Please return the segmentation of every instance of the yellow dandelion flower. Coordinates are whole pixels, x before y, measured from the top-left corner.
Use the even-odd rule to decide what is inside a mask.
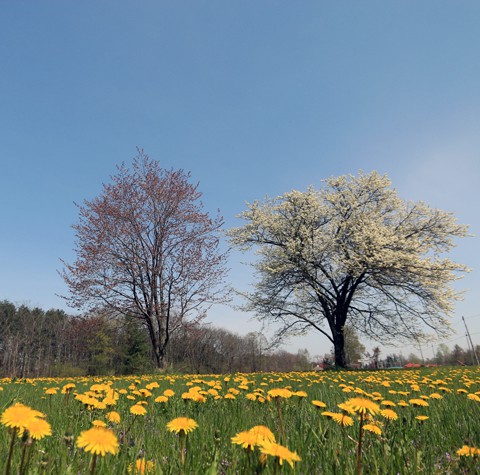
[[[472,457],[480,455],[480,449],[475,447],[464,445],[464,446],[456,451],[457,455],[469,457]]]
[[[397,420],[398,418],[398,416],[393,410],[389,409],[385,409],[380,411],[380,414],[387,419],[392,420]]]
[[[307,397],[307,393],[305,391],[301,390],[299,391],[298,391],[291,393],[295,396],[300,397],[298,398],[303,398]]]
[[[152,461],[148,461],[142,458],[140,458],[134,463],[129,464],[128,469],[128,473],[132,473],[134,475],[141,475],[145,474],[154,473],[155,467],[155,463]]]
[[[380,435],[382,434],[382,430],[381,429],[378,425],[371,423],[363,425],[363,430],[365,430],[369,431],[378,435]]]
[[[150,383],[147,385],[146,386],[147,389],[151,391],[152,390],[156,388],[159,388],[159,386],[158,382],[155,381],[155,382]]]
[[[344,414],[338,413],[332,413],[331,418],[338,424],[344,426],[352,426],[353,424],[353,419],[349,416]]]
[[[86,399],[90,398],[89,397],[83,394],[76,394],[75,397],[75,399],[85,404]]]
[[[206,402],[206,398],[203,394],[199,393],[194,393],[192,399],[194,401],[200,403],[204,403]]]
[[[400,400],[397,404],[398,406],[405,407],[409,406],[410,405],[403,400]]]
[[[115,411],[111,411],[106,414],[106,417],[109,422],[116,424],[120,423],[121,418],[119,413]]]
[[[257,399],[257,395],[253,393],[249,393],[245,395],[248,400],[255,401]]]
[[[427,402],[423,399],[417,398],[419,399],[410,399],[409,402],[411,405],[424,407],[429,406],[428,402]]]
[[[335,413],[330,411],[325,411],[321,413],[321,415],[331,419]]]
[[[175,395],[175,392],[171,389],[166,389],[163,393],[163,395],[167,397],[171,397]]]
[[[441,399],[443,398],[440,394],[436,393],[432,393],[431,395],[430,393],[430,398],[435,399]]]
[[[416,416],[416,419],[422,422],[423,422],[429,419],[429,417],[424,415],[418,415],[420,416]]]
[[[45,394],[48,395],[53,395],[57,394],[58,390],[58,388],[54,387],[52,388],[47,388],[49,389],[45,390]]]
[[[373,415],[380,412],[380,408],[379,405],[369,399],[365,398],[351,398],[345,402],[356,412],[363,414],[369,413]]]
[[[118,439],[117,438],[113,431],[103,427],[95,427],[82,432],[77,439],[76,445],[80,448],[95,455],[105,456],[108,452],[114,455],[118,453],[119,447]]]
[[[183,400],[191,400],[196,402],[203,403],[206,401],[206,398],[202,395],[197,392],[193,391],[191,392],[187,392],[183,393],[181,397],[182,397]]]
[[[102,402],[106,405],[104,406],[112,406],[116,404],[116,399],[114,397],[108,396],[104,398]]]
[[[61,393],[64,394],[70,393],[76,386],[74,383],[66,383],[62,388]]]
[[[195,420],[185,417],[181,417],[174,419],[167,424],[167,428],[170,432],[174,432],[181,435],[184,435],[196,429],[198,425]]]
[[[134,415],[140,415],[144,416],[147,412],[146,408],[142,405],[138,404],[134,404],[130,409],[130,413]]]
[[[96,392],[102,392],[109,389],[109,386],[104,384],[93,384],[90,388],[91,391]]]
[[[31,408],[30,407],[20,403],[16,403],[12,406],[11,406],[4,411],[1,416],[0,421],[3,425],[7,427],[12,428],[23,430],[30,420],[37,417],[44,417],[44,414]]]
[[[168,402],[169,398],[167,396],[162,395],[160,396],[156,397],[154,401],[158,403],[164,403]]]
[[[477,394],[471,393],[472,394],[468,394],[467,397],[468,399],[478,402],[480,402],[480,398]]]
[[[302,460],[296,452],[292,452],[287,448],[279,444],[272,442],[267,442],[261,445],[260,450],[262,454],[269,455],[275,457],[278,461],[280,465],[282,465],[285,460],[293,469],[293,463]]]
[[[92,407],[96,409],[102,410],[106,409],[107,406],[105,402],[103,401],[99,401],[95,399],[93,399],[92,403],[93,401]]]
[[[262,425],[259,425],[252,427],[249,432],[250,432],[260,439],[260,440],[268,442],[275,442],[275,436],[271,430],[266,426]]]
[[[184,400],[193,400],[194,393],[188,391],[181,394],[181,398]]]
[[[264,441],[261,439],[254,433],[250,431],[243,431],[238,433],[233,437],[231,437],[231,442],[234,444],[241,445],[245,449],[250,450],[254,450],[255,446]]]
[[[355,414],[355,412],[352,407],[347,404],[349,403],[341,403],[337,405],[339,406],[338,407],[346,412],[350,414]]]
[[[235,395],[231,393],[227,393],[224,397],[224,399],[228,399],[232,400],[236,399],[236,396]]]
[[[311,401],[313,405],[319,408],[325,408],[326,406],[327,405],[323,402],[318,400],[314,400],[312,401]]]
[[[93,426],[96,427],[106,427],[106,423],[104,421],[100,420],[94,420],[92,423]]]
[[[291,397],[293,393],[289,390],[285,388],[276,388],[268,391],[268,395],[271,397],[276,398],[284,398],[286,399]]]
[[[34,417],[27,422],[25,428],[29,434],[32,439],[39,440],[46,436],[51,436],[52,432],[50,424],[44,419],[39,417]]]

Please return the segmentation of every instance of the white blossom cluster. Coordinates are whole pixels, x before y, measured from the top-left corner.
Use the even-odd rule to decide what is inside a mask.
[[[278,338],[316,328],[334,342],[347,322],[362,333],[381,341],[402,337],[420,339],[430,330],[442,335],[449,330],[448,318],[461,294],[454,291],[451,284],[469,269],[445,256],[454,246],[454,239],[467,236],[468,227],[457,223],[454,215],[419,202],[403,201],[397,194],[388,177],[374,172],[367,174],[362,172],[356,177],[348,175],[326,179],[321,189],[310,188],[303,192],[294,190],[277,197],[253,202],[240,216],[246,223],[229,231],[231,242],[241,250],[255,249],[260,258],[254,263],[259,279],[253,293],[247,295],[246,309],[255,311],[260,318],[281,322]]]

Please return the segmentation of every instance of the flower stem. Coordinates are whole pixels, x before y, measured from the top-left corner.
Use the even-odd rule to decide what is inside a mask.
[[[362,467],[361,463],[362,461],[362,443],[363,429],[364,415],[362,412],[360,415],[359,433],[358,437],[357,458],[357,475],[361,475]]]
[[[16,429],[12,429],[12,437],[10,445],[8,457],[6,467],[5,475],[10,475],[10,470],[11,462],[15,440],[17,432],[17,430]]]
[[[277,475],[279,466],[279,462],[277,458],[275,458],[274,463],[274,475]]]
[[[185,475],[185,465],[186,445],[186,435],[187,434],[182,431],[181,430],[179,435],[180,439],[180,443],[181,459],[182,471],[182,475]]]
[[[27,449],[27,444],[25,443],[23,444],[21,460],[19,470],[19,474],[22,475],[25,473],[25,464]]]
[[[93,475],[96,467],[97,458],[97,454],[93,454],[93,456],[91,464],[90,475]]]
[[[34,441],[32,441],[31,444],[28,449],[24,467],[24,473],[28,473],[28,466],[29,466],[32,453],[33,449],[32,447],[34,443]],[[21,473],[20,475],[22,475]]]
[[[277,408],[277,412],[279,420],[282,437],[283,438],[282,442],[285,443],[286,441],[285,429],[284,428],[282,416],[281,413],[279,396],[275,398]]]

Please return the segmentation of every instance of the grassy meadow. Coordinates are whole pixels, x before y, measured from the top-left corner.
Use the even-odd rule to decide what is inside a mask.
[[[0,474],[117,474],[140,473],[163,474],[273,474],[277,473],[318,474],[480,474],[480,369],[463,367],[356,372],[262,373],[222,375],[157,375],[93,378],[0,380]]]

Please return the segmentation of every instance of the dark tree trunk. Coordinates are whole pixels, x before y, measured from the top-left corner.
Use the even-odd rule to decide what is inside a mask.
[[[152,347],[155,359],[155,363],[158,369],[162,370],[166,368],[167,361],[167,356],[166,352],[167,342],[163,340],[157,332],[152,340]]]
[[[166,337],[162,338],[162,332],[164,332],[164,328],[160,325],[161,321],[160,319],[147,314],[142,317],[143,322],[145,323],[149,334],[154,361],[157,369],[163,370],[166,366],[166,348],[168,340]]]
[[[166,365],[166,357],[165,352],[160,349],[161,348],[156,348],[154,352],[155,357],[155,361],[157,368],[161,370],[165,369]]]
[[[343,327],[336,330],[333,335],[334,341],[334,346],[335,366],[339,368],[346,368],[345,345],[345,340],[344,336]]]

